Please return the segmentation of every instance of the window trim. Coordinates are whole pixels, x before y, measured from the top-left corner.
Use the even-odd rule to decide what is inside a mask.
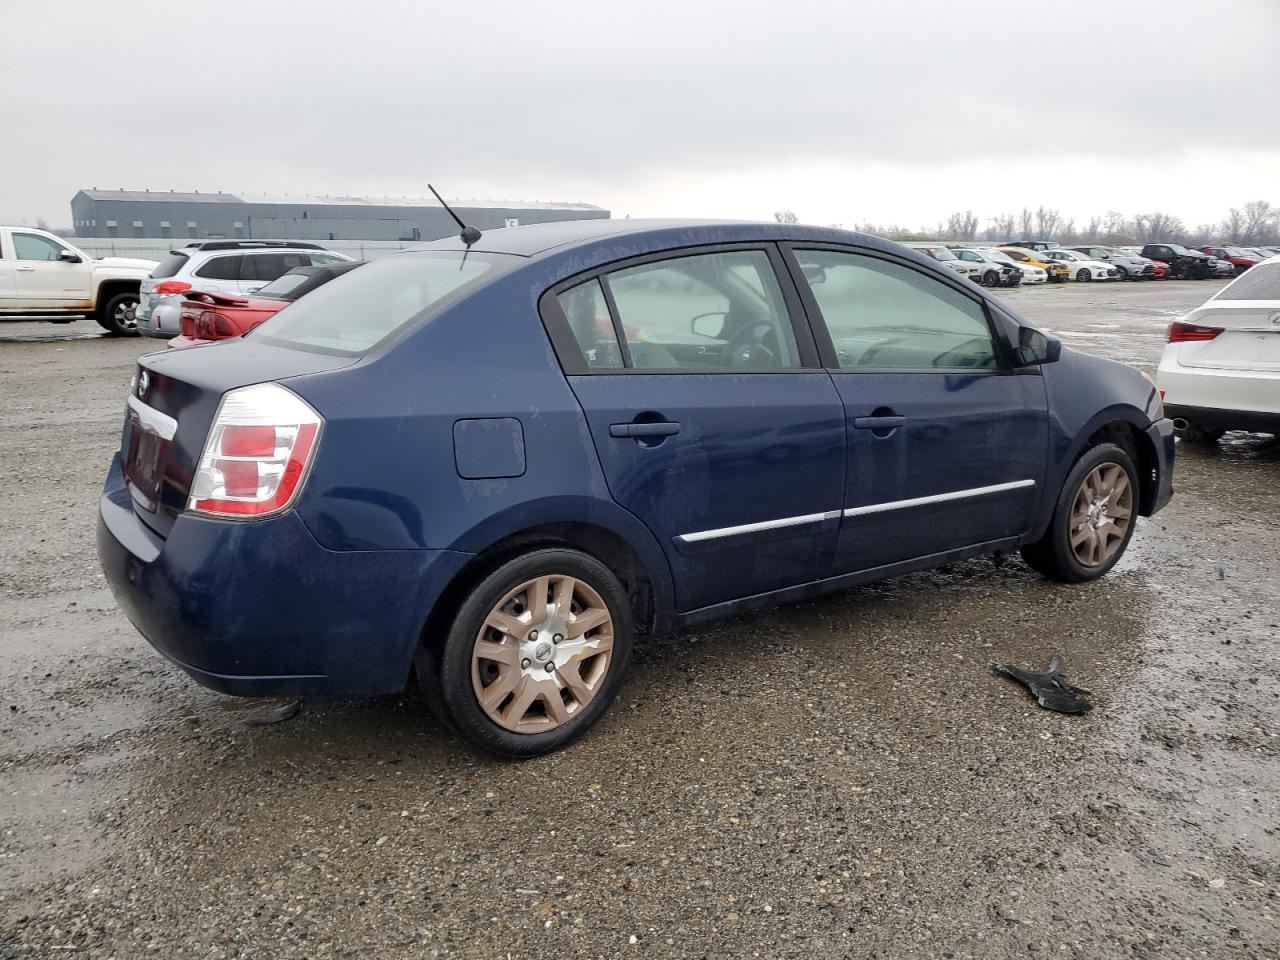
[[[924,270],[920,265],[885,251],[830,242],[784,241],[779,244],[809,321],[825,371],[831,374],[879,375],[892,374],[933,374],[981,376],[1008,375],[1015,373],[1013,362],[1013,346],[1002,324],[996,323],[994,306],[984,297],[977,296],[956,281],[960,278],[948,268],[940,266],[938,270]],[[949,367],[891,368],[883,367],[841,368],[825,319],[796,259],[796,251],[811,251],[843,253],[886,262],[933,279],[976,304],[981,310],[991,337],[996,360],[996,368]]]
[[[745,241],[736,243],[703,244],[669,248],[661,251],[610,261],[557,282],[542,293],[538,300],[539,315],[562,370],[566,376],[695,375],[785,375],[822,373],[823,369],[819,348],[789,267],[777,243],[769,241]],[[607,278],[608,274],[644,264],[699,256],[748,251],[765,252],[773,272],[793,334],[800,366],[780,368],[692,368],[688,367],[638,368],[633,366],[618,310]],[[592,280],[598,280],[603,291],[625,366],[592,368],[588,364],[559,303],[558,294]]]

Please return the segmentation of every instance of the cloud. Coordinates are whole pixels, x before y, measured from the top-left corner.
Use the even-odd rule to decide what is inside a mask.
[[[1226,11],[1200,1],[1031,3],[925,0],[910,3],[749,0],[721,3],[657,0],[634,4],[547,0],[541,3],[419,4],[309,2],[304,6],[223,0],[216,8],[149,2],[107,6],[73,1],[8,9],[0,49],[0,88],[11,93],[0,106],[0,132],[9,146],[0,183],[0,212],[61,218],[74,189],[90,185],[264,192],[423,193],[429,176],[453,193],[530,191],[569,191],[558,199],[594,199],[573,188],[604,184],[610,192],[679,172],[696,179],[751,170],[896,164],[923,172],[979,162],[1025,167],[1085,156],[1152,163],[1206,149],[1280,154],[1280,126],[1268,120],[1280,77],[1273,49],[1280,32],[1280,3],[1239,0]],[[1209,175],[1191,193],[1220,190]]]

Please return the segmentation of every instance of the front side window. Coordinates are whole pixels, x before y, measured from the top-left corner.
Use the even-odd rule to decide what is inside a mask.
[[[15,250],[16,259],[22,261],[57,261],[62,253],[63,247],[55,242],[37,234],[13,232],[12,237]]]
[[[832,340],[840,369],[877,370],[994,369],[998,362],[983,306],[947,285],[911,268],[861,254],[814,250],[797,250],[795,254]]]
[[[713,370],[784,369],[801,366],[789,315],[769,257],[763,250],[743,250],[681,257],[637,265],[608,274],[605,279],[616,306],[632,367],[643,368]]]
[[[596,369],[619,368],[624,366],[622,354],[613,326],[606,299],[599,280],[593,279],[560,293],[557,298],[573,335],[589,368]]]
[[[310,255],[299,253],[261,253],[261,254],[245,254],[241,279],[247,281],[273,281],[288,271],[298,267],[310,265]]]

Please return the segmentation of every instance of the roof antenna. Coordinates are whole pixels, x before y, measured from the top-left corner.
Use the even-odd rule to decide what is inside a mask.
[[[460,238],[468,248],[481,239],[482,235],[479,229],[465,224],[439,194],[432,185],[428,183],[427,187],[461,229]]]

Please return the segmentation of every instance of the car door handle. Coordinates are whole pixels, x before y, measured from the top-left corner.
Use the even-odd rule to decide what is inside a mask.
[[[641,438],[674,436],[679,433],[681,429],[680,422],[660,421],[658,422],[624,423],[612,424],[609,428],[610,437],[621,438]]]
[[[36,268],[28,266],[19,266],[15,268],[17,272],[34,272]]]
[[[871,430],[891,430],[902,426],[907,419],[903,416],[872,416],[855,418],[853,422],[855,428]]]

